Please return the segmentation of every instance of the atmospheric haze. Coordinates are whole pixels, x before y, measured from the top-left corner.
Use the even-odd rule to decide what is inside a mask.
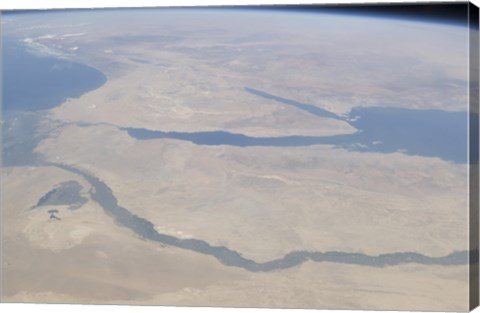
[[[468,310],[468,174],[467,151],[468,85],[468,30],[467,26],[375,16],[280,10],[174,8],[6,13],[2,14],[3,72],[4,77],[2,159],[2,302],[92,303],[354,309],[463,311]]]

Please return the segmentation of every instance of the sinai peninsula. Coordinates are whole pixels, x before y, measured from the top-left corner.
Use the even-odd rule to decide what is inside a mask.
[[[201,306],[463,311],[468,309],[468,101],[468,27],[463,24],[317,10],[311,11],[258,8],[161,8],[27,12],[1,12],[3,93],[2,98],[2,273],[2,302],[126,304]]]

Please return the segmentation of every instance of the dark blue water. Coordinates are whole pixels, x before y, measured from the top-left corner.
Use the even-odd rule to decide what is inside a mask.
[[[400,252],[390,253],[373,256],[361,253],[355,253],[335,251],[293,251],[280,258],[265,262],[260,262],[244,257],[238,252],[223,246],[214,246],[205,241],[196,239],[181,239],[167,234],[159,233],[151,222],[143,218],[133,214],[127,209],[119,205],[117,200],[110,188],[96,177],[76,167],[63,164],[49,163],[50,166],[55,166],[70,172],[80,175],[88,181],[92,186],[90,193],[91,198],[98,203],[108,214],[114,218],[116,223],[130,229],[139,236],[145,239],[215,257],[224,265],[239,267],[254,272],[262,272],[278,270],[294,267],[308,261],[319,262],[329,262],[379,267],[390,266],[407,263],[413,263],[429,265],[459,265],[468,264],[470,255],[474,256],[473,262],[477,262],[476,257],[479,253],[466,251],[456,251],[444,256],[432,257],[413,252]]]
[[[353,253],[337,251],[293,251],[278,259],[262,263],[244,257],[238,252],[223,246],[214,246],[205,241],[196,239],[182,239],[157,232],[151,222],[132,213],[119,205],[111,189],[92,174],[65,164],[44,164],[35,158],[33,152],[39,138],[47,134],[39,134],[36,126],[41,115],[33,112],[54,107],[60,104],[68,97],[77,97],[85,92],[98,87],[106,81],[104,75],[90,67],[60,59],[38,57],[28,53],[21,47],[13,43],[6,43],[3,58],[4,66],[3,71],[4,79],[3,111],[9,113],[3,124],[2,155],[16,165],[20,156],[29,156],[22,159],[21,165],[52,165],[82,176],[94,187],[90,191],[91,198],[100,204],[107,213],[119,224],[130,229],[142,238],[212,256],[226,265],[239,267],[254,272],[279,270],[299,265],[306,261],[343,263],[382,267],[406,263],[449,265],[467,264],[469,251],[460,251],[439,257],[431,257],[412,252],[401,252],[372,256],[360,253]],[[170,138],[190,141],[197,144],[217,145],[221,144],[241,146],[303,146],[315,144],[334,144],[340,147],[355,149],[355,143],[364,143],[368,148],[386,152],[405,146],[414,151],[423,151],[421,142],[425,143],[427,139],[433,143],[424,153],[442,154],[447,157],[458,158],[458,154],[451,155],[437,146],[442,146],[439,140],[431,140],[434,133],[444,136],[450,143],[462,137],[455,147],[463,147],[466,139],[466,119],[466,113],[453,114],[441,111],[422,112],[419,116],[417,110],[374,108],[358,108],[353,110],[348,117],[340,117],[332,113],[307,104],[270,95],[266,93],[250,90],[250,92],[268,99],[289,105],[318,116],[340,119],[347,121],[360,130],[356,134],[322,137],[295,136],[272,138],[257,138],[220,131],[189,133],[152,131],[144,129],[124,128],[130,135],[139,139]],[[50,192],[39,200],[40,205],[48,202],[61,203],[71,200],[70,188]],[[396,138],[410,137],[418,129],[427,130],[425,134],[419,135],[420,141],[404,140],[398,140],[394,144]],[[402,130],[406,122],[414,124],[411,129]],[[370,140],[386,140],[384,144],[372,144]],[[454,132],[447,131],[448,127],[456,127]],[[425,120],[431,120],[433,115],[434,120],[431,125]]]
[[[143,140],[166,138],[190,141],[199,145],[229,145],[242,147],[255,146],[290,147],[323,144],[329,144],[344,149],[353,151],[386,153],[401,152],[408,155],[413,155],[439,158],[457,163],[465,163],[469,160],[467,156],[468,138],[468,112],[450,112],[439,110],[418,110],[399,108],[369,107],[356,107],[345,117],[336,117],[347,122],[359,131],[352,134],[329,136],[297,136],[275,137],[253,137],[221,131],[184,133],[180,132],[166,132],[135,128],[122,128],[132,137]],[[313,111],[313,114],[324,117],[323,112]],[[310,111],[310,107],[304,107],[304,110]],[[477,118],[471,119],[478,122],[478,114]]]
[[[139,128],[121,128],[121,130],[127,131],[129,135],[137,139],[143,140],[167,138],[189,141],[199,145],[227,145],[243,147],[254,146],[268,146],[277,147],[300,146],[306,146],[318,144],[334,144],[337,139],[333,136],[329,137],[289,136],[283,137],[252,137],[241,134],[225,132],[223,131],[201,132],[193,132],[189,133],[181,132],[169,132],[155,131]]]
[[[356,107],[346,116],[341,116],[313,105],[277,96],[245,86],[245,91],[256,96],[299,109],[319,117],[336,119],[347,122],[358,130],[355,134],[319,137],[321,136],[252,137],[223,131],[186,133],[153,131],[146,129],[124,128],[132,137],[144,140],[166,138],[185,140],[201,145],[230,145],[243,147],[254,146],[290,147],[323,144],[334,145],[339,148],[355,151],[384,153],[401,152],[406,154],[439,158],[457,163],[465,163],[469,160],[467,156],[468,112],[450,112],[439,110],[417,110],[400,108],[368,107]],[[66,98],[79,97],[84,93],[99,87],[106,81],[106,77],[100,71],[85,65],[53,57],[40,57],[26,51],[25,47],[11,39],[3,39],[3,112],[28,112],[52,108],[64,102]],[[478,125],[478,114],[469,118]]]
[[[458,163],[466,163],[468,152],[468,122],[469,116],[467,112],[450,112],[439,110],[419,110],[375,107],[373,108],[354,108],[348,116],[352,118],[358,115],[359,119],[348,122],[359,131],[350,136],[345,136],[353,143],[358,143],[365,146],[353,149],[386,153],[401,151],[405,154],[440,158]]]
[[[76,98],[87,92],[97,88],[105,83],[106,78],[103,73],[89,66],[64,59],[52,57],[42,57],[28,52],[25,46],[12,39],[3,39],[2,44],[2,67],[3,85],[2,108],[3,112],[22,111],[35,111],[53,108],[64,102],[66,98]]]

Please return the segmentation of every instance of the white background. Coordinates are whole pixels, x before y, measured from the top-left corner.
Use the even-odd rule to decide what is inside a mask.
[[[0,0],[0,10],[13,9],[82,8],[105,7],[132,7],[155,6],[206,5],[234,5],[257,4],[298,4],[321,3],[359,3],[398,2],[406,3],[411,2],[418,2],[413,0],[400,1],[396,0],[385,1],[379,0],[292,0],[190,0],[75,0]],[[5,313],[15,312],[24,313],[34,312],[43,313],[58,313],[62,312],[73,313],[101,313],[105,312],[124,313],[203,313],[211,312],[214,313],[306,313],[310,312],[321,313],[330,313],[333,311],[323,310],[260,309],[207,308],[168,307],[154,306],[126,306],[98,305],[94,306],[90,305],[56,305],[34,304],[8,304],[2,303],[0,306],[0,312]],[[351,313],[357,313],[362,311],[343,310],[338,312]],[[480,6],[480,0],[471,1],[478,6]],[[375,311],[381,313],[388,313],[385,311]],[[480,313],[480,308],[474,311]],[[429,1],[427,2],[440,2],[442,1]]]

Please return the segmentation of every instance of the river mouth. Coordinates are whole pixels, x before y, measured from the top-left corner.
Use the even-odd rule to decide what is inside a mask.
[[[100,87],[107,81],[107,77],[100,71],[87,65],[71,61],[66,58],[45,54],[41,54],[28,46],[25,42],[15,38],[2,37],[2,99],[1,103],[2,119],[2,166],[18,166],[35,164],[40,156],[33,151],[40,141],[48,137],[49,129],[42,129],[41,124],[47,117],[47,110],[57,107],[70,98],[77,98],[84,94]]]
[[[48,132],[40,131],[40,123],[44,117],[43,114],[32,112],[11,112],[7,113],[3,113],[2,120],[2,146],[1,155],[2,167],[19,166],[27,166],[36,164],[38,160],[41,156],[33,151],[40,141],[48,137]]]
[[[293,107],[319,117],[340,120],[359,130],[353,134],[324,136],[253,137],[221,130],[209,132],[168,132],[138,128],[121,128],[134,138],[141,140],[160,139],[165,138],[189,141],[199,145],[228,145],[242,147],[257,146],[280,147],[293,147],[326,144],[351,151],[383,153],[391,153],[398,152],[414,156],[434,157],[460,164],[468,163],[468,120],[478,121],[478,114],[465,112],[451,112],[439,110],[424,110],[387,107],[355,107],[344,117],[317,106],[274,95],[249,87],[244,87],[245,92],[269,101]],[[28,50],[23,42],[9,38],[3,39],[2,71],[3,77],[8,77],[3,82],[2,111],[5,119],[9,119],[8,114],[12,112],[34,112],[51,109],[63,103],[69,98],[76,98],[103,85],[106,81],[106,76],[101,72],[91,67],[62,58],[38,55]]]
[[[75,97],[101,86],[107,80],[100,72],[80,64],[57,58],[33,56],[27,52],[17,54],[18,45],[11,44],[4,56],[4,64],[12,64],[3,69],[4,76],[10,78],[4,83],[3,108],[2,166],[54,166],[81,176],[92,185],[90,195],[118,225],[129,229],[142,238],[163,244],[212,256],[224,265],[239,267],[252,272],[266,272],[294,267],[308,261],[340,263],[380,267],[409,263],[432,265],[453,265],[468,264],[469,251],[461,251],[438,257],[431,257],[413,252],[400,252],[371,256],[366,254],[337,251],[293,251],[280,258],[263,263],[243,257],[241,253],[224,246],[214,246],[201,239],[183,239],[158,232],[150,221],[133,214],[127,209],[119,205],[112,189],[93,174],[67,164],[45,163],[33,152],[39,142],[48,136],[48,130],[42,131],[39,125],[44,116],[41,112],[58,106],[68,98]],[[289,105],[320,117],[345,121],[359,130],[355,134],[319,137],[297,136],[256,138],[224,131],[187,133],[154,131],[146,129],[121,128],[134,138],[144,140],[165,138],[190,141],[200,145],[230,145],[244,147],[255,146],[284,147],[326,144],[353,151],[389,153],[398,152],[414,155],[431,156],[458,163],[465,163],[467,159],[467,113],[430,110],[411,110],[395,108],[355,108],[345,117],[314,106],[283,98],[250,88],[246,91],[269,100]],[[34,67],[30,62],[40,62],[38,69],[24,84],[19,84]],[[59,194],[55,203],[70,203]],[[49,194],[44,200],[39,199],[40,204],[53,198]],[[73,80],[64,81],[66,76],[74,76],[78,76]],[[29,62],[21,58],[33,58]],[[443,136],[443,141],[435,140]]]
[[[13,112],[28,112],[51,109],[63,103],[69,98],[77,98],[85,93],[101,87],[107,80],[106,76],[95,68],[63,58],[46,55],[42,55],[28,49],[26,45],[20,41],[10,38],[2,38],[2,68],[3,82],[2,109],[3,113]]]

